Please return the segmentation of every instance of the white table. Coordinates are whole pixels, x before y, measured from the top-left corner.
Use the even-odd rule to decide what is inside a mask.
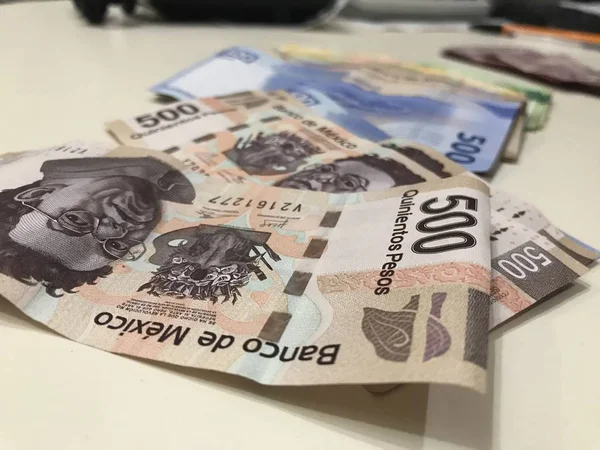
[[[229,376],[162,365],[109,354],[69,341],[31,322],[9,305],[0,305],[0,450],[63,449],[226,449],[255,448],[314,449],[402,448],[413,449],[600,449],[598,426],[600,415],[599,353],[600,271],[597,267],[572,289],[531,310],[491,335],[490,386],[487,396],[449,387],[406,386],[385,397],[373,397],[360,387],[272,388]],[[0,151],[31,149],[78,138],[106,141],[102,124],[109,119],[128,116],[153,108],[152,97],[145,88],[185,66],[226,46],[241,44],[267,49],[284,42],[326,46],[332,49],[385,52],[407,59],[434,59],[443,45],[501,43],[496,38],[467,34],[384,34],[346,35],[262,27],[178,26],[119,20],[104,28],[90,28],[77,18],[69,1],[0,6],[0,125]],[[533,202],[562,228],[599,248],[597,196],[600,192],[599,99],[558,92],[549,126],[541,133],[530,135],[518,165],[502,165],[493,182]],[[600,54],[572,49],[571,55],[600,68]]]

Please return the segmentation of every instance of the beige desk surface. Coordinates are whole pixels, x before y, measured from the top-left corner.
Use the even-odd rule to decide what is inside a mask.
[[[7,304],[0,307],[0,450],[166,449],[344,449],[387,448],[424,449],[598,449],[600,416],[600,268],[596,268],[571,290],[535,308],[491,335],[490,387],[486,396],[447,387],[412,386],[399,389],[387,397],[373,397],[360,387],[269,388],[229,376],[150,363],[105,353],[64,339],[29,321]],[[241,44],[266,49],[285,42],[326,46],[332,49],[386,52],[410,60],[434,59],[444,45],[507,42],[471,34],[383,34],[347,35],[261,27],[177,26],[118,22],[105,28],[90,28],[77,18],[69,1],[0,6],[0,151],[31,149],[78,138],[104,141],[103,121],[143,112],[154,107],[147,87],[179,69],[226,46]],[[518,165],[502,165],[493,182],[535,203],[561,227],[590,244],[600,248],[599,226],[600,160],[600,99],[558,92],[548,129],[530,136]],[[600,53],[572,50],[570,54],[600,69]]]

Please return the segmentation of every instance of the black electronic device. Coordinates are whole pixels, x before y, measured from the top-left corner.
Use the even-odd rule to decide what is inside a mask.
[[[144,4],[157,12],[163,19],[173,21],[211,21],[218,20],[230,22],[295,24],[308,21],[316,17],[320,13],[334,7],[337,0],[191,0],[148,0]],[[138,0],[73,0],[76,7],[89,23],[96,24],[103,24],[109,5],[119,5],[127,15],[134,15]]]

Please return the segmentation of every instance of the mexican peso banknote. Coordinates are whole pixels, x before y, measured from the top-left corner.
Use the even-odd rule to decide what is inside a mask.
[[[381,130],[384,134],[383,138],[405,138],[434,148],[475,172],[487,172],[494,169],[501,153],[511,140],[513,129],[521,114],[522,104],[518,102],[458,95],[451,92],[440,92],[419,86],[402,93],[402,85],[407,82],[386,81],[388,87],[393,84],[401,91],[391,91],[379,88],[380,82],[371,83],[360,69],[344,70],[326,70],[321,67],[291,64],[265,53],[241,47],[237,47],[224,50],[212,57],[184,70],[150,88],[154,93],[170,96],[180,100],[222,95],[247,90],[284,90],[304,96],[306,88],[322,92],[350,114],[364,118]],[[359,129],[347,128],[352,132],[362,137],[373,140]]]
[[[333,194],[249,184],[226,184],[189,170],[164,153],[120,147],[101,156],[63,159],[64,153],[56,152],[8,185],[0,176],[3,235],[0,250],[0,294],[33,318],[70,338],[108,351],[241,375],[266,384],[284,385],[417,382],[448,383],[484,390],[490,286],[489,197],[487,185],[472,177],[455,177],[381,191],[360,193],[360,201],[345,203]],[[408,284],[403,281],[409,273],[420,281]],[[7,164],[0,169],[1,176],[11,167]]]

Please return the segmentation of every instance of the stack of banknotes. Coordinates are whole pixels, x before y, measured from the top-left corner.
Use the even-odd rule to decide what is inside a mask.
[[[364,54],[360,53],[341,54],[325,49],[288,44],[277,47],[276,51],[281,57],[289,61],[331,64],[343,64],[351,61],[365,65],[376,63],[380,65],[398,65],[409,68],[420,73],[422,82],[430,82],[436,79],[444,83],[453,85],[457,84],[475,87],[490,94],[498,94],[508,99],[513,98],[526,102],[526,114],[525,131],[537,131],[543,129],[547,123],[552,104],[552,92],[544,87],[506,74],[495,71],[479,69],[463,65],[435,62],[408,63],[399,61],[387,55]]]
[[[419,122],[436,117],[442,94],[454,98],[450,89],[423,103],[423,116],[394,120],[391,113],[400,104],[387,103],[383,129],[390,131],[376,140],[364,138],[376,128],[365,116],[344,109],[353,98],[350,80],[373,83],[380,78],[357,69],[332,71],[325,90],[305,85],[279,90],[278,68],[263,64],[264,54],[240,48],[227,50],[189,71],[153,88],[157,92],[186,98],[148,112],[107,122],[106,129],[116,144],[73,142],[45,149],[0,155],[0,204],[3,229],[0,246],[0,295],[31,317],[70,339],[108,351],[177,364],[235,374],[270,385],[448,383],[481,391],[485,390],[488,331],[575,281],[598,256],[597,252],[557,229],[542,213],[526,201],[493,188],[447,154],[445,130],[451,130],[467,149],[500,141],[493,134],[482,135],[481,123],[498,118],[492,99],[483,115],[442,115],[439,122]],[[437,136],[438,149],[393,131]],[[342,106],[330,100],[332,91],[349,100]],[[384,89],[407,89],[401,80],[393,80]],[[265,82],[265,73],[272,75],[264,90],[247,90]],[[239,80],[239,93],[230,84]]]
[[[433,147],[455,162],[475,173],[493,173],[501,159],[516,160],[522,148],[526,117],[526,97],[519,93],[474,80],[467,83],[457,83],[449,76],[442,75],[431,69],[394,62],[351,57],[333,64],[290,63],[267,53],[248,48],[237,47],[224,50],[210,58],[187,68],[150,88],[154,93],[180,100],[258,90],[284,90],[304,99],[305,105],[358,136],[373,141],[379,141],[391,138],[402,138]]]

